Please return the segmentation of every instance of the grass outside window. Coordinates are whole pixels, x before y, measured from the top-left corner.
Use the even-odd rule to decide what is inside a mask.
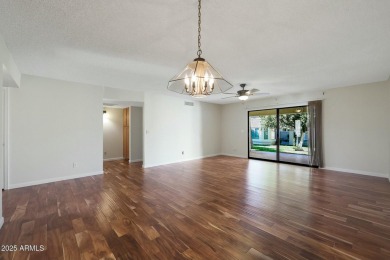
[[[306,147],[302,147],[303,151],[295,150],[298,148],[295,146],[285,146],[281,145],[279,146],[280,150],[280,153],[284,153],[301,154],[307,155],[308,153],[308,148]],[[264,146],[260,145],[252,145],[251,149],[256,151],[271,152],[275,152],[276,154],[277,146],[275,145]]]

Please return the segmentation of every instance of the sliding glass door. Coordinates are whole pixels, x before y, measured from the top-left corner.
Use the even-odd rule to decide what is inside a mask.
[[[307,106],[295,107],[252,111],[248,111],[249,137],[249,147],[248,158],[260,159],[306,165],[309,165],[308,146],[308,123]]]
[[[308,149],[308,145],[307,108],[305,105],[304,107],[297,107],[285,108],[279,109],[279,161],[286,162],[309,165]]]
[[[277,160],[277,122],[277,109],[269,109],[271,110],[249,111],[249,137],[250,141],[249,146],[249,157],[270,160]]]

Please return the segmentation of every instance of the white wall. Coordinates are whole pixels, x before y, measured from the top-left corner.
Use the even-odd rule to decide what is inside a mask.
[[[143,108],[141,107],[131,107],[130,110],[130,162],[142,161],[143,159]]]
[[[326,168],[372,175],[387,177],[389,172],[389,157],[390,127],[387,114],[390,109],[389,104],[388,93],[390,86],[389,82],[381,82],[350,87],[333,89],[327,92],[327,97],[323,102],[324,114],[323,122],[324,128],[324,162]]]
[[[21,81],[21,87],[17,89],[10,89],[9,95],[10,131],[10,165],[9,180],[11,188],[29,185],[102,173],[103,143],[102,108],[103,88],[99,87],[32,76],[23,75]]]
[[[245,104],[239,103],[234,103],[236,104],[224,105],[222,106],[221,119],[221,153],[227,155],[239,157],[247,158],[247,144],[248,140],[247,129],[247,110]]]
[[[324,167],[330,169],[385,177],[389,176],[390,168],[389,162],[390,154],[389,144],[390,140],[390,126],[388,116],[386,111],[390,111],[389,93],[390,81],[378,83],[368,84],[327,90],[323,96],[321,92],[313,92],[302,95],[294,95],[257,100],[242,104],[224,105],[222,109],[222,153],[242,157],[247,157],[247,111],[256,109],[297,105],[312,100],[323,99]]]
[[[4,69],[3,68],[3,64],[10,76],[16,84],[18,86],[20,86],[21,74],[11,54],[8,49],[4,40],[0,33],[0,70]],[[4,80],[0,81],[3,82],[3,81]]]
[[[123,159],[123,109],[119,108],[109,108],[105,108],[107,113],[103,116],[103,145],[104,159],[107,160]]]
[[[4,80],[9,78],[13,81],[15,86],[20,86],[20,79],[21,75],[19,70],[14,61],[12,56],[7,47],[2,35],[0,35],[0,143],[4,143],[3,136],[3,88]],[[3,187],[3,181],[4,175],[3,168],[4,164],[3,159],[3,149],[0,149],[0,187]],[[4,222],[2,211],[2,194],[0,191],[0,229]],[[5,75],[4,73],[8,73]]]
[[[220,154],[220,143],[221,107],[218,105],[199,102],[193,99],[186,99],[194,103],[194,106],[184,106],[185,99],[153,93],[145,93],[144,111],[144,167],[149,167],[164,164],[205,157]],[[184,150],[184,155],[181,154]]]
[[[3,80],[3,71],[4,70],[0,69],[0,143],[3,143],[3,88],[2,84]],[[4,163],[3,158],[3,149],[0,148],[0,187],[2,188],[4,184],[3,183],[3,178],[4,174],[3,167]],[[4,222],[4,219],[2,213],[2,192],[0,192],[0,228],[1,228]],[[1,66],[1,62],[0,64]]]
[[[104,99],[106,100],[123,101],[127,101],[138,102],[142,103],[144,99],[144,92],[134,91],[122,89],[117,89],[108,87],[104,87]]]

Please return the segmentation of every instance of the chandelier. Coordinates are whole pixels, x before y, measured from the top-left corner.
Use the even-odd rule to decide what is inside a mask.
[[[201,0],[198,0],[198,46],[197,57],[190,63],[179,73],[168,82],[168,89],[177,93],[190,95],[196,98],[202,98],[213,93],[213,94],[217,94],[222,93],[228,90],[234,86],[223,78],[221,74],[208,63],[205,59],[201,57],[202,52],[201,47]]]

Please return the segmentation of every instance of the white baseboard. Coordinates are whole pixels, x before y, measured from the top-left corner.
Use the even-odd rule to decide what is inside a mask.
[[[384,173],[379,173],[363,171],[359,170],[347,169],[341,168],[329,167],[325,167],[321,169],[323,169],[327,170],[343,172],[357,174],[363,175],[376,177],[389,178],[388,174]]]
[[[243,156],[235,154],[222,153],[221,155],[233,157],[241,158],[248,159],[248,157],[247,156]]]
[[[111,161],[120,160],[124,160],[124,157],[119,157],[115,158],[111,158],[103,159],[103,161]]]
[[[144,159],[135,159],[133,160],[129,160],[129,163],[140,162],[144,161],[142,160]]]
[[[9,189],[11,189],[23,187],[36,185],[54,182],[66,180],[79,178],[86,177],[103,174],[103,170],[98,172],[86,173],[82,174],[66,176],[61,177],[51,178],[40,180],[28,182],[19,183],[15,184],[9,184]]]
[[[143,168],[147,168],[159,166],[170,164],[183,162],[195,160],[202,159],[206,158],[213,157],[221,155],[222,154],[213,154],[211,155],[207,155],[198,157],[194,157],[181,160],[172,161],[168,162],[153,164],[146,164],[146,166],[144,162],[143,167]]]
[[[4,217],[1,217],[0,220],[0,229],[1,229],[4,223]]]

